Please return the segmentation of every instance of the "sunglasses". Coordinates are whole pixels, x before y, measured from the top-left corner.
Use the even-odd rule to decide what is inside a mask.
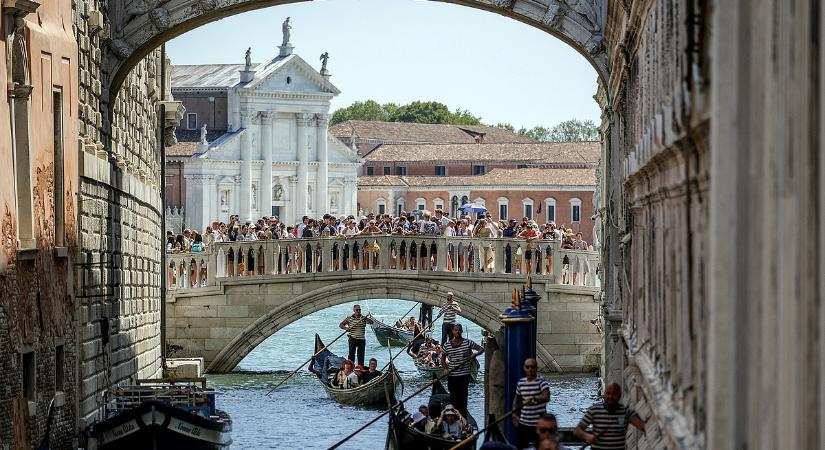
[[[539,428],[537,428],[537,431],[543,433],[555,434],[557,432],[557,428],[543,427]]]

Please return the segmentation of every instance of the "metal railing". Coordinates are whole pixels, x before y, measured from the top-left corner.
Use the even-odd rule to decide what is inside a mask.
[[[338,237],[215,243],[202,252],[166,254],[168,288],[177,290],[214,286],[217,281],[237,277],[287,277],[299,274],[350,271],[366,272],[377,269],[403,272],[408,271],[431,271],[447,273],[506,274],[522,277],[529,272],[537,280],[547,280],[555,284],[586,286],[598,286],[597,271],[599,260],[599,252],[567,249],[562,249],[560,241],[490,238],[406,236],[394,235],[367,235],[348,238]]]

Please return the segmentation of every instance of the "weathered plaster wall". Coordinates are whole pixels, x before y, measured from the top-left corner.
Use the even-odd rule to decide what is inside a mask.
[[[128,73],[126,82],[113,103],[113,126],[110,134],[101,132],[106,112],[100,110],[100,97],[107,87],[102,82],[106,75],[101,66],[101,53],[111,27],[105,20],[107,3],[94,0],[75,1],[74,21],[79,43],[80,69],[80,105],[81,117],[79,145],[81,149],[80,236],[81,257],[76,272],[80,305],[79,323],[82,346],[80,369],[81,383],[81,401],[79,412],[82,428],[100,417],[101,395],[112,385],[161,375],[160,323],[162,210],[160,158],[161,116],[158,108],[164,92],[162,50],[153,50]]]
[[[76,362],[78,348],[75,333],[74,289],[71,270],[77,245],[76,194],[78,188],[77,165],[76,90],[78,61],[74,38],[70,27],[71,9],[68,1],[44,3],[18,23],[21,31],[19,42],[0,41],[3,54],[15,53],[15,45],[28,57],[24,60],[14,57],[0,61],[0,82],[4,87],[31,85],[26,111],[12,99],[10,89],[0,91],[0,142],[0,229],[2,240],[0,263],[0,373],[4,381],[0,396],[0,442],[13,448],[35,448],[46,437],[49,403],[54,401],[50,438],[51,448],[70,448],[75,438]],[[23,354],[34,355],[34,391],[32,397],[25,398]],[[3,5],[3,37],[14,30],[13,5]],[[20,244],[20,225],[31,228],[33,242],[24,246]],[[25,118],[14,127],[18,140],[13,139],[11,103],[17,105],[16,114]],[[62,89],[61,104],[53,104],[53,89]],[[56,136],[64,151],[63,158],[55,157]],[[25,80],[11,74],[23,67],[27,70]],[[57,116],[63,128],[55,130],[55,110],[63,112]],[[30,179],[29,189],[18,182],[21,176]],[[15,160],[15,153],[28,161],[28,166]],[[57,359],[58,348],[63,352],[61,366]],[[16,96],[26,90],[14,89]],[[62,386],[56,384],[62,376]]]

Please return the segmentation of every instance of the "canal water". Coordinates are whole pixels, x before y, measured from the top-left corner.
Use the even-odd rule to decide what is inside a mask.
[[[232,449],[326,449],[376,416],[380,410],[343,406],[329,399],[317,380],[305,367],[276,391],[267,396],[267,391],[312,355],[316,331],[327,344],[340,334],[338,323],[351,313],[353,302],[325,309],[286,326],[254,349],[231,374],[209,375],[209,384],[220,392],[217,402],[219,408],[229,413],[233,420]],[[597,378],[592,375],[546,376],[551,384],[551,401],[548,410],[557,415],[561,426],[574,426],[587,407],[596,401]],[[386,419],[381,419],[343,445],[342,449],[383,449],[388,426]],[[397,300],[360,301],[364,313],[369,312],[383,321],[392,323],[413,306],[412,302]],[[429,382],[415,368],[409,356],[403,354],[394,361],[404,381],[404,398]],[[483,384],[479,383],[470,386],[469,412],[482,424],[484,416],[484,401]],[[379,345],[372,331],[367,329],[366,358],[376,357],[381,368],[390,357],[387,348]],[[466,337],[481,342],[481,328],[465,319],[461,319]],[[347,356],[347,344],[345,336],[331,346],[332,353]],[[429,392],[425,392],[405,404],[409,410],[427,402]],[[441,331],[439,321],[434,329]],[[412,314],[418,315],[416,307]]]

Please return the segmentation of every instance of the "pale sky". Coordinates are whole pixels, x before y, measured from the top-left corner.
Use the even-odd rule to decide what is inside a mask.
[[[563,42],[540,30],[497,14],[461,6],[424,0],[318,0],[272,7],[237,15],[196,29],[169,42],[166,49],[174,64],[243,63],[246,48],[252,46],[252,61],[261,62],[274,58],[282,39],[281,24],[287,16],[291,16],[293,51],[319,70],[319,55],[325,51],[330,53],[328,68],[332,74],[331,80],[342,92],[332,103],[332,111],[358,100],[373,99],[381,103],[392,102],[401,104],[416,100],[440,101],[449,107],[467,109],[487,123],[509,122],[516,126],[552,125],[571,118],[599,121],[599,108],[593,99],[596,89],[596,72],[584,58]]]

